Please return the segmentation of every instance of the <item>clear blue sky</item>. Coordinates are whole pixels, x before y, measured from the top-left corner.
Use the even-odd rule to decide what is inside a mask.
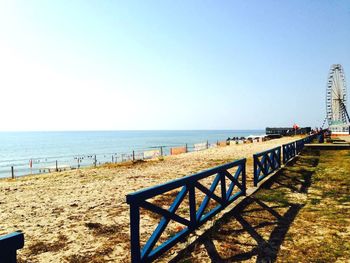
[[[290,126],[294,123],[304,126],[320,126],[325,116],[325,92],[327,76],[331,64],[338,63],[343,65],[346,77],[350,78],[350,1],[303,1],[248,1],[73,1],[12,1],[0,1],[0,65],[1,113],[0,130],[99,130],[140,129],[257,129],[269,126]]]

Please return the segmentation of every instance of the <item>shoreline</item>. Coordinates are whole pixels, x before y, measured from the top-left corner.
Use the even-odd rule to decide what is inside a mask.
[[[72,133],[68,132],[39,133],[7,134],[0,135],[0,142],[4,148],[0,151],[1,160],[0,163],[0,177],[12,177],[11,167],[14,166],[14,176],[20,176],[32,173],[36,174],[41,173],[49,167],[53,167],[57,161],[58,166],[67,166],[76,168],[80,165],[85,167],[93,165],[95,161],[99,164],[110,162],[120,162],[131,157],[133,152],[139,156],[150,150],[162,147],[165,154],[169,154],[171,148],[188,144],[192,151],[194,144],[208,141],[212,143],[234,136],[247,136],[253,134],[261,134],[264,130],[239,130],[235,131],[223,130],[209,130],[207,131],[139,131],[129,132],[125,131],[79,132]]]
[[[86,168],[67,171],[35,175],[22,176],[15,179],[0,180],[0,186],[1,210],[0,219],[2,223],[0,230],[1,235],[17,230],[22,230],[25,235],[25,247],[19,251],[19,258],[25,262],[73,262],[74,258],[84,258],[88,261],[100,259],[109,262],[129,262],[129,208],[125,201],[126,194],[163,183],[213,167],[236,159],[247,158],[247,182],[252,183],[252,154],[260,152],[295,140],[299,137],[285,137],[258,143],[252,143],[213,148],[196,152],[192,152],[129,164],[104,165],[94,168]]]

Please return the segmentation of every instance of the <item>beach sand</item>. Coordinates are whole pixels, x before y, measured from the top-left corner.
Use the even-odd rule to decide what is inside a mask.
[[[104,165],[100,167],[22,177],[14,180],[8,179],[0,180],[0,236],[17,230],[23,231],[25,236],[25,247],[19,251],[19,262],[130,262],[129,227],[129,208],[125,201],[125,195],[149,186],[153,186],[241,158],[247,158],[247,171],[248,187],[252,187],[253,170],[252,159],[253,154],[262,151],[296,140],[297,137],[288,137],[264,142],[214,148],[197,152],[187,153],[144,162],[132,163],[121,165]],[[150,232],[155,219],[148,218],[148,229],[143,231]],[[158,260],[168,262],[167,256]]]

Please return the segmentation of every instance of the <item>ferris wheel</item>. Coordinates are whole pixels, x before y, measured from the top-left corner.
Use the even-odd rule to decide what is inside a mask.
[[[326,94],[326,106],[327,118],[329,126],[335,126],[333,125],[341,126],[345,126],[349,127],[350,120],[349,115],[346,108],[347,96],[346,82],[342,66],[339,64],[335,64],[331,66],[328,78]]]

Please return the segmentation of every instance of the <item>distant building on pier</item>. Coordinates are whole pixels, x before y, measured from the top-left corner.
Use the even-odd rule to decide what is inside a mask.
[[[292,127],[279,127],[275,128],[267,127],[266,130],[266,135],[278,135],[276,134],[283,136],[293,135],[298,134],[296,135],[305,134],[309,134],[311,131],[311,127],[306,127],[295,129]]]

